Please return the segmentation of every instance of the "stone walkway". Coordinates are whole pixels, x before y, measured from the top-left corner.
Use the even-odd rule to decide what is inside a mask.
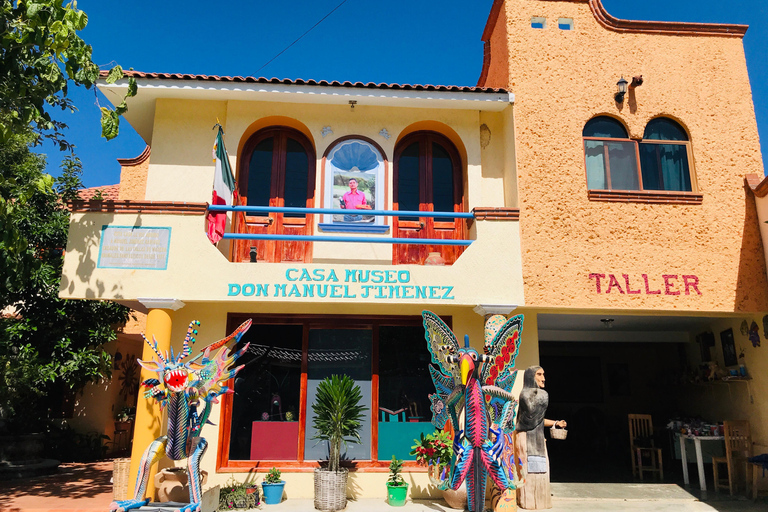
[[[715,496],[705,502],[699,501],[695,493],[687,491],[676,484],[619,484],[553,483],[552,488],[554,496],[552,512],[717,512],[768,512],[768,501],[763,497],[754,502],[742,497],[732,499],[726,496]],[[22,480],[0,482],[0,512],[106,512],[112,499],[112,460],[88,464],[65,464],[60,466],[59,474]],[[382,499],[364,499],[349,502],[346,511],[351,512],[392,512],[393,508]],[[281,505],[263,506],[262,510],[269,512],[313,512],[313,500],[285,500]],[[405,512],[452,512],[442,501],[412,500],[399,510]]]

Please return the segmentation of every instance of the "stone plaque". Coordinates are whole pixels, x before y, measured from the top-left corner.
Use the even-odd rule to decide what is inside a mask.
[[[163,270],[167,268],[171,229],[170,227],[103,226],[102,229],[97,267],[104,268],[141,269]]]

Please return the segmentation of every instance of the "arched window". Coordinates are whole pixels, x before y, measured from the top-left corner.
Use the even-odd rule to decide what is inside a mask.
[[[639,181],[636,146],[635,142],[630,140],[624,126],[618,121],[605,115],[591,119],[586,125],[583,130],[587,176],[587,182],[589,190],[640,190]]]
[[[678,123],[666,118],[657,118],[650,121],[646,127],[644,138],[640,141],[630,140],[626,130],[620,122],[608,116],[599,116],[588,121],[583,130],[588,190],[666,191],[692,192],[692,183],[689,162],[690,145],[686,132]]]
[[[639,150],[642,173],[643,186],[645,190],[692,191],[688,157],[689,147],[688,136],[679,124],[667,118],[657,118],[650,121],[646,127],[643,140],[639,145]]]
[[[241,203],[249,206],[314,207],[315,168],[316,164],[314,150],[308,139],[299,131],[285,127],[271,127],[256,132],[245,144],[239,159],[238,185],[241,196]],[[311,216],[300,213],[276,213],[272,212],[240,216],[236,218],[236,230],[243,233],[309,235],[312,228]],[[234,261],[249,261],[253,247],[259,261],[277,262],[282,261],[311,261],[311,247],[308,242],[260,241],[238,241],[235,245]]]
[[[427,131],[412,133],[399,142],[395,150],[394,183],[394,209],[410,211],[430,211],[463,212],[463,191],[461,173],[462,166],[458,151],[447,138],[437,133]],[[409,238],[464,239],[464,225],[460,218],[438,219],[414,216],[395,218],[395,237]],[[429,252],[440,252],[447,265],[453,263],[464,249],[454,246],[394,245],[394,264],[423,263]]]

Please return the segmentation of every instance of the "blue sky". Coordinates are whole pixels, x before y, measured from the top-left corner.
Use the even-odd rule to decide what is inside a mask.
[[[94,47],[94,62],[106,66],[113,62],[142,71],[374,82],[455,85],[475,85],[481,70],[483,45],[480,39],[493,0],[442,0],[438,2],[411,0],[389,0],[385,2],[349,0],[303,39],[263,69],[258,69],[335,7],[342,0],[296,0],[292,2],[270,2],[239,0],[215,3],[135,0],[129,3],[99,0],[78,0],[78,7],[89,15],[89,23],[81,36]],[[750,28],[744,41],[764,160],[768,154],[768,67],[765,60],[768,47],[768,1],[760,0],[646,0],[636,2],[602,0],[609,14],[626,19],[749,24]],[[119,137],[109,143],[100,138],[99,113],[94,92],[76,89],[69,91],[80,111],[60,117],[69,124],[68,139],[73,142],[84,165],[84,184],[89,187],[113,184],[119,181],[117,158],[133,158],[142,152],[144,143],[126,122],[122,122]],[[46,145],[49,172],[57,175],[61,152]]]

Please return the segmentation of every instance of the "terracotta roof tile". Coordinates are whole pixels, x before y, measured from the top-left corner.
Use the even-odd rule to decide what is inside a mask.
[[[81,200],[91,200],[100,190],[103,200],[115,201],[119,199],[119,191],[120,185],[118,184],[105,186],[87,188],[79,190],[78,194]]]
[[[187,80],[221,82],[244,83],[279,84],[290,85],[304,85],[330,87],[344,87],[377,89],[427,91],[489,93],[507,93],[505,89],[468,86],[424,85],[413,85],[409,84],[362,82],[336,81],[293,79],[283,79],[246,76],[225,76],[194,74],[168,73],[151,73],[136,71],[125,71],[125,75],[130,77],[148,79]],[[103,70],[99,75],[103,78],[107,77],[108,71]]]

